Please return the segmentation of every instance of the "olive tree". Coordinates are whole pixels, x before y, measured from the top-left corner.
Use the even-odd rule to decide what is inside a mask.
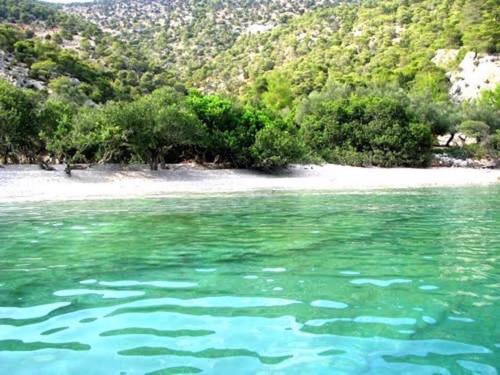
[[[38,123],[37,119],[35,95],[32,91],[18,89],[6,81],[0,80],[0,151],[5,163],[7,163],[8,159],[17,155],[22,155],[27,156],[30,160],[33,159],[34,153],[38,147],[37,143]]]
[[[170,88],[163,88],[132,102],[110,102],[101,107],[95,109],[89,108],[83,110],[76,116],[68,142],[75,150],[73,158],[89,159],[98,160],[104,162],[110,161],[129,162],[132,157],[147,162],[152,170],[157,170],[161,155],[173,147],[181,145],[188,145],[201,143],[204,139],[204,130],[196,116],[185,103],[185,96]]]
[[[161,155],[173,147],[183,145],[192,145],[202,143],[204,139],[204,129],[195,114],[186,104],[184,95],[170,88],[164,88],[155,91],[151,94],[129,104],[126,111],[130,119],[122,124],[131,148],[135,154],[150,165],[151,170],[157,170]]]
[[[459,129],[462,133],[468,136],[476,138],[477,143],[480,143],[487,138],[490,130],[490,127],[485,123],[481,121],[467,120],[460,124]]]

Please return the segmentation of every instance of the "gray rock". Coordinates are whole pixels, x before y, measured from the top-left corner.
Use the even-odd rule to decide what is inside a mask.
[[[491,169],[500,168],[500,159],[482,159],[478,160],[469,158],[464,160],[462,159],[450,157],[449,155],[445,154],[435,154],[433,158],[432,165],[434,167],[453,167],[462,168]]]

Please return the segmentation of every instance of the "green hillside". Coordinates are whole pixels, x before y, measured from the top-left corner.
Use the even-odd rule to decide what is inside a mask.
[[[294,97],[306,95],[325,86],[327,81],[357,84],[369,82],[395,82],[408,91],[430,88],[436,96],[447,92],[444,71],[435,66],[431,61],[438,48],[461,48],[460,58],[467,51],[495,53],[500,50],[499,6],[495,1],[475,0],[444,1],[426,0],[422,1],[366,1],[359,5],[344,5],[310,13],[294,19],[286,25],[260,35],[241,38],[229,49],[194,74],[192,84],[222,89],[234,93],[247,94],[250,85],[262,85],[264,79],[288,80]]]
[[[320,6],[298,0],[290,1],[287,17],[276,17],[280,10],[272,0],[263,2],[255,9],[245,2],[187,3],[152,1],[146,8],[141,0],[126,2],[99,2],[93,6],[54,7],[28,0],[3,0],[0,4],[0,45],[3,77],[21,88],[5,82],[0,83],[0,152],[5,162],[33,161],[40,158],[71,162],[148,162],[155,168],[160,161],[196,160],[233,166],[269,168],[302,161],[326,161],[358,165],[401,166],[428,166],[438,135],[460,132],[477,140],[476,144],[447,151],[462,157],[496,157],[500,144],[500,92],[498,88],[469,101],[450,100],[447,71],[455,70],[468,51],[495,56],[500,50],[499,9],[495,1],[476,0],[368,1],[335,5],[324,3]],[[454,57],[439,66],[432,61],[438,50],[456,50]],[[120,4],[133,7],[134,16],[126,18],[114,8]],[[242,32],[244,28],[256,26],[267,26],[259,32]],[[102,10],[106,16],[103,21],[98,16]]]

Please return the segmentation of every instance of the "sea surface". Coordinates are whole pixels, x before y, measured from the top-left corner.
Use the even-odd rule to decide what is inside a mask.
[[[174,374],[178,373],[241,374],[497,374],[500,363],[500,187],[481,188],[404,190],[363,193],[311,194],[262,194],[160,199],[0,204],[0,374]]]

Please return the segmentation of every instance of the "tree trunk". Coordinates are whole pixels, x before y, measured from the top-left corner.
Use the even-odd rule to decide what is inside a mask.
[[[455,134],[456,133],[452,133],[451,132],[450,137],[447,141],[445,146],[448,147],[449,147],[454,138]]]
[[[151,151],[150,162],[150,169],[153,171],[157,171],[158,169],[158,152],[156,151]]]
[[[64,168],[65,173],[69,176],[71,176],[71,166],[68,161],[66,164],[65,170]]]
[[[42,169],[48,171],[55,171],[55,168],[49,165],[47,161],[41,160],[40,159],[39,164],[41,168]]]

